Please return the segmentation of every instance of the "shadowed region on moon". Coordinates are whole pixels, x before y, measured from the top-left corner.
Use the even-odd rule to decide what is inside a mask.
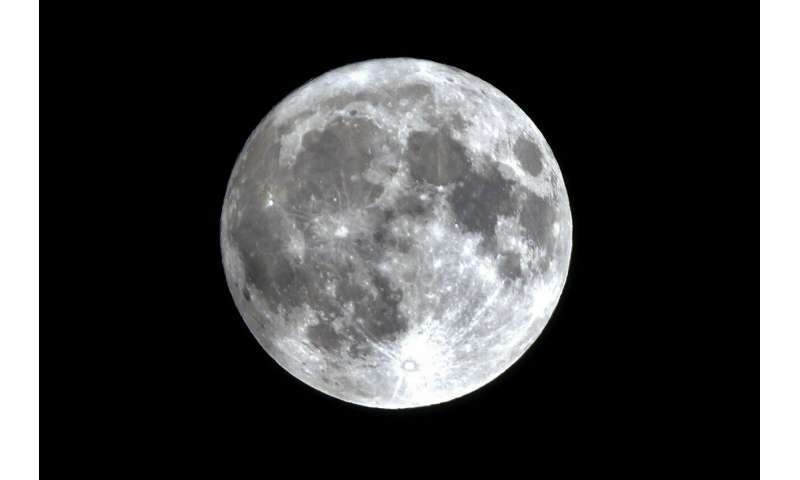
[[[553,312],[565,282],[571,248],[572,221],[565,187],[557,164],[540,132],[520,108],[490,84],[455,68],[415,59],[384,59],[338,68],[304,85],[277,105],[253,132],[236,163],[228,185],[221,221],[221,245],[227,281],[245,322],[271,357],[298,379],[323,392],[349,402],[380,408],[408,408],[449,401],[485,385],[512,365],[536,339]]]

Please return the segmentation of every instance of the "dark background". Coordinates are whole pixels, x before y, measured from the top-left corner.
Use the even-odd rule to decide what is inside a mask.
[[[56,426],[58,443],[92,456],[91,470],[157,471],[188,475],[218,466],[263,472],[263,466],[288,459],[297,471],[359,472],[369,464],[387,470],[431,456],[453,466],[525,460],[531,471],[553,461],[564,476],[579,467],[637,477],[656,473],[706,475],[727,471],[754,476],[756,347],[755,265],[757,189],[755,33],[732,27],[753,18],[744,12],[683,10],[579,10],[557,22],[541,11],[475,11],[470,17],[435,16],[430,5],[411,17],[376,10],[349,17],[308,7],[308,12],[219,11],[205,8],[107,12],[105,21],[57,34],[53,89],[60,101],[52,117],[61,125],[45,145],[45,206],[52,230],[51,296],[43,295],[46,325],[53,323],[51,403],[64,427]],[[219,250],[219,218],[228,176],[247,137],[268,111],[295,88],[332,68],[367,59],[398,56],[423,58],[459,67],[495,85],[531,116],[555,152],[570,196],[574,225],[571,267],[562,299],[544,332],[524,357],[493,382],[471,394],[441,405],[400,411],[370,409],[341,402],[302,384],[271,360],[248,331],[227,290]],[[65,454],[65,463],[86,465]]]

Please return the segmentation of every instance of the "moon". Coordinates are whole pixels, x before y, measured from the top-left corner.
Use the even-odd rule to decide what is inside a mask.
[[[228,184],[221,217],[221,251],[227,282],[237,307],[253,335],[274,360],[302,382],[335,398],[364,406],[389,409],[410,408],[446,402],[469,393],[492,381],[522,356],[539,335],[554,311],[567,277],[572,241],[572,218],[565,184],[551,149],[533,122],[512,100],[490,84],[460,69],[424,60],[402,58],[367,61],[338,68],[308,82],[277,105],[253,131],[236,162]]]

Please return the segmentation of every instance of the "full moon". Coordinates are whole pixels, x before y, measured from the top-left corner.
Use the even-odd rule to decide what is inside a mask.
[[[305,84],[278,104],[254,130],[239,156],[228,183],[221,218],[221,251],[228,285],[245,323],[269,355],[292,375],[312,387],[338,399],[365,406],[392,409],[417,407],[449,401],[478,389],[505,371],[534,343],[555,309],[566,279],[571,252],[572,222],[566,187],[552,151],[531,119],[509,98],[487,82],[456,68],[428,61],[404,58],[373,60],[337,68]]]

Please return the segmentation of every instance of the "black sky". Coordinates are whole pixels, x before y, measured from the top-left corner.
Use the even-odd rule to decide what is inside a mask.
[[[697,474],[753,471],[757,363],[755,278],[757,146],[755,26],[746,12],[685,10],[577,11],[559,23],[536,11],[475,12],[468,18],[426,15],[416,21],[376,21],[392,13],[363,12],[363,18],[315,12],[316,21],[252,10],[219,12],[208,7],[117,10],[85,28],[59,26],[54,37],[53,90],[58,92],[56,137],[43,142],[44,212],[52,218],[42,237],[51,244],[43,262],[53,283],[43,282],[44,326],[55,324],[43,343],[53,379],[44,398],[60,419],[51,436],[92,457],[93,470],[195,474],[207,463],[264,473],[258,465],[290,459],[299,471],[319,466],[328,472],[397,456],[399,447],[441,452],[438,458],[465,466],[473,459],[460,444],[478,445],[488,458],[562,458],[560,473],[587,466],[639,479],[644,473]],[[271,360],[247,330],[227,291],[219,251],[219,216],[228,175],[245,140],[264,115],[294,88],[332,68],[364,59],[395,56],[425,58],[461,68],[497,86],[531,116],[555,152],[570,196],[574,225],[573,252],[567,285],[551,322],[529,352],[497,380],[472,394],[443,405],[400,412],[373,410],[341,402],[304,386]],[[322,451],[338,462],[314,461]],[[87,443],[68,441],[76,430]]]

